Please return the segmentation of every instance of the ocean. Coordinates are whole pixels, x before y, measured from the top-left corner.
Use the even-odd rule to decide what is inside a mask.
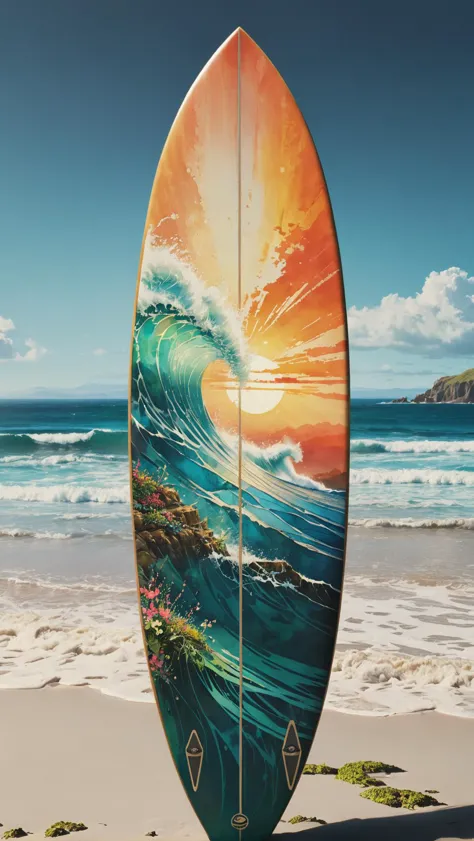
[[[354,399],[351,405],[351,456],[350,523],[342,613],[336,653],[326,707],[359,714],[387,715],[433,709],[452,715],[474,716],[474,620],[471,613],[474,595],[474,517],[471,501],[474,482],[474,407],[469,405],[406,405]],[[2,401],[0,409],[0,688],[39,688],[50,684],[87,685],[129,701],[153,701],[139,625],[130,516],[127,444],[127,406],[125,401]]]

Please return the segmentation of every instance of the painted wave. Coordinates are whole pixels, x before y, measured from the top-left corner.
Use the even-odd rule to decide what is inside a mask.
[[[278,478],[302,487],[313,488],[331,493],[331,489],[327,489],[323,484],[297,472],[294,465],[303,460],[303,453],[300,445],[289,440],[262,447],[244,440],[242,448],[244,455],[259,467],[270,472]],[[223,439],[227,441],[237,458],[238,438],[221,432]]]
[[[141,465],[153,471],[162,467],[186,504],[198,503],[199,511],[227,533],[230,542],[238,538],[239,502],[238,459],[232,437],[224,434],[213,424],[202,398],[202,377],[209,364],[217,360],[224,360],[241,383],[245,384],[249,369],[248,354],[239,317],[222,297],[222,290],[207,288],[192,270],[166,249],[152,248],[147,244],[144,255],[134,347],[134,393],[132,442],[135,455],[140,454]],[[297,471],[295,466],[302,458],[298,443],[287,441],[265,448],[245,443],[242,473],[243,532],[246,545],[258,554],[289,560],[302,574],[340,584],[345,512],[345,492],[330,491]]]

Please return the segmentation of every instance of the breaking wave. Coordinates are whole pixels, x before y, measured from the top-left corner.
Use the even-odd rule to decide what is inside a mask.
[[[410,440],[395,440],[391,441],[372,439],[354,439],[351,443],[350,449],[352,453],[366,454],[389,453],[412,454],[439,454],[474,453],[474,441]]]
[[[52,503],[64,502],[69,503],[97,503],[124,504],[129,502],[130,496],[129,485],[123,485],[112,487],[83,487],[71,484],[44,486],[31,484],[33,485],[0,485],[0,500],[13,500],[33,502]]]
[[[350,480],[352,485],[402,485],[413,484],[422,485],[469,486],[474,486],[474,472],[466,472],[455,470],[425,469],[401,469],[400,470],[372,468],[351,469]]]

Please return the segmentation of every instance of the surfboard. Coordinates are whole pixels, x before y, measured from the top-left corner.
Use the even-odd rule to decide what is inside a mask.
[[[133,331],[130,390],[130,445],[134,531],[141,617],[152,686],[174,763],[188,796],[211,841],[267,839],[280,819],[303,770],[324,703],[335,644],[342,588],[347,517],[348,432],[348,367],[346,317],[340,260],[332,212],[322,169],[306,124],[286,84],[265,54],[241,28],[225,41],[199,75],[182,104],[163,149],[151,193],[140,259]],[[160,757],[148,757],[150,772]]]

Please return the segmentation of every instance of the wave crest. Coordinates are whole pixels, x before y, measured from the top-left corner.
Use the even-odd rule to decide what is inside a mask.
[[[243,455],[252,461],[255,465],[277,477],[298,486],[332,492],[322,484],[296,471],[294,464],[303,461],[303,453],[300,444],[287,439],[267,446],[262,446],[243,440],[242,445]],[[229,434],[221,433],[222,438],[228,442],[234,452],[237,452],[238,438]]]
[[[350,481],[352,485],[399,485],[416,484],[437,486],[474,486],[474,472],[466,472],[454,470],[426,469],[411,469],[385,470],[377,468],[363,468],[359,469],[352,469],[350,473]]]
[[[191,268],[181,261],[169,250],[161,247],[153,247],[148,236],[145,246],[142,265],[142,272],[138,298],[138,308],[143,314],[158,306],[168,308],[191,319],[205,332],[211,335],[222,357],[228,364],[235,376],[243,382],[248,378],[249,368],[246,346],[239,317],[235,310],[223,300],[223,293],[221,288],[205,286]]]
[[[71,484],[45,486],[35,485],[0,485],[0,500],[37,502],[50,503],[82,503],[121,504],[128,503],[130,498],[129,485],[122,485],[114,487],[83,487]]]
[[[10,432],[0,433],[0,451],[7,454],[26,455],[30,453],[40,453],[42,448],[52,448],[64,452],[63,448],[72,447],[85,451],[96,453],[109,453],[126,454],[127,442],[127,431],[122,429],[115,430],[111,429],[93,428],[94,429],[77,432],[57,432],[19,433]],[[13,457],[9,455],[0,460],[7,461]]]

